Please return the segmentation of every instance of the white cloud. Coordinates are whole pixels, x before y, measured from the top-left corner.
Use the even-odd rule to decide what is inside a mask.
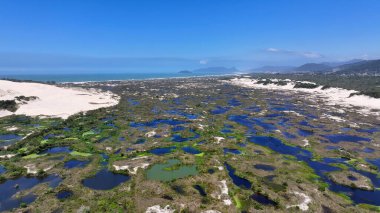
[[[302,53],[303,56],[307,58],[320,58],[323,56],[321,54],[313,52],[306,52]]]
[[[203,64],[202,65],[208,64],[208,60],[206,59],[202,60],[201,61],[200,59],[199,64]]]
[[[358,58],[360,58],[360,59],[364,60],[368,60],[369,59],[369,55],[368,54],[364,54]]]
[[[275,48],[268,48],[267,51],[270,52],[279,52],[279,49]]]
[[[295,51],[282,49],[274,48],[268,48],[264,51],[275,54],[280,54],[293,56],[297,56],[307,58],[313,58],[311,59],[321,58],[324,56],[320,54],[320,53],[308,51]]]

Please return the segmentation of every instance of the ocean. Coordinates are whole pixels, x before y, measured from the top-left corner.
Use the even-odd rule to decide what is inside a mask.
[[[54,81],[58,83],[69,82],[78,82],[101,81],[124,80],[138,80],[151,79],[170,78],[193,77],[213,76],[232,75],[238,73],[225,73],[221,74],[215,73],[101,73],[97,74],[40,74],[18,75],[6,75],[0,74],[0,79],[8,79],[27,80],[47,82],[48,81]]]

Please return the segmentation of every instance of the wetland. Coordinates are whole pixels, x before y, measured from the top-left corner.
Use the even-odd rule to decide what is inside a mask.
[[[321,96],[312,96],[305,90],[297,91],[257,88],[236,85],[236,76],[213,77],[78,83],[74,86],[86,89],[96,89],[121,97],[117,105],[75,114],[65,118],[42,116],[11,115],[0,118],[0,211],[63,212],[75,212],[81,209],[87,209],[91,212],[144,212],[156,206],[173,209],[177,212],[254,212],[258,211],[267,212],[363,212],[380,211],[380,124],[379,111],[375,109],[365,109],[355,106],[332,104]],[[73,83],[65,83],[65,87],[73,87]],[[247,80],[253,76],[244,76]]]

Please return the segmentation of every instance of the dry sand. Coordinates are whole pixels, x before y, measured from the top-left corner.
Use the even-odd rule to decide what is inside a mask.
[[[24,82],[15,82],[0,80],[0,100],[12,100],[18,96],[27,96],[25,97],[35,96],[39,98],[36,100],[30,101],[24,104],[19,102],[19,108],[15,113],[4,110],[0,110],[0,117],[2,117],[14,114],[22,114],[30,116],[39,116],[60,117],[65,119],[71,115],[82,112],[115,105],[119,102],[119,97],[112,93],[99,91],[94,89],[88,90],[80,88],[67,88],[44,84]]]
[[[343,107],[352,108],[358,107],[360,108],[359,112],[365,114],[370,114],[378,116],[380,115],[379,111],[380,109],[380,99],[378,99],[363,95],[356,95],[349,97],[351,93],[356,93],[359,91],[352,90],[348,90],[340,88],[329,88],[322,91],[322,86],[313,89],[299,88],[294,88],[295,82],[288,79],[282,81],[286,81],[289,83],[286,85],[266,84],[268,85],[259,84],[257,79],[246,78],[235,78],[227,82],[237,86],[252,88],[274,90],[278,90],[298,92],[302,92],[311,94],[310,98],[318,99],[323,98],[327,105],[338,105]],[[273,82],[279,81],[276,79],[269,79]],[[313,83],[311,82],[303,82],[306,83]]]

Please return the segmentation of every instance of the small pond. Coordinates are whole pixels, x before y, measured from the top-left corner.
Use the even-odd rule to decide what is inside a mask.
[[[180,134],[174,134],[172,137],[172,141],[175,142],[180,142],[178,143],[185,142],[191,140],[193,140],[199,138],[200,136],[199,134],[192,130],[190,132],[194,134],[193,136],[189,137],[184,137]]]
[[[238,100],[234,98],[235,99],[232,99],[228,101],[228,105],[234,107],[242,105],[240,104],[242,103]]]
[[[130,125],[132,127],[136,127],[134,128],[141,127],[147,127],[156,128],[159,126],[157,125],[163,124],[173,126],[179,125],[187,123],[188,122],[172,119],[158,119],[148,122],[138,123],[140,122],[131,122]]]
[[[143,144],[147,141],[146,140],[145,138],[138,138],[134,144]]]
[[[188,146],[184,147],[183,146],[182,150],[187,153],[192,154],[198,154],[202,153],[202,152],[195,148]]]
[[[202,186],[198,185],[194,185],[193,187],[198,191],[200,195],[204,197],[208,195],[207,194],[203,188]]]
[[[273,166],[265,164],[257,164],[253,166],[255,167],[254,168],[261,170],[268,171],[274,171],[276,168]]]
[[[372,134],[376,132],[380,131],[380,129],[378,128],[370,128],[368,129],[356,129],[357,132],[367,133]]]
[[[21,136],[14,134],[2,134],[4,135],[0,135],[0,142],[11,141],[18,141],[22,139],[22,136]]]
[[[29,194],[25,196],[18,199],[11,198],[16,194],[21,191],[28,190],[40,184],[44,183],[48,183],[50,187],[54,188],[58,186],[62,179],[57,175],[50,175],[42,178],[32,177],[20,177],[16,179],[11,179],[4,182],[0,184],[0,211],[4,211],[19,207],[22,202],[28,204],[33,202],[37,198],[34,194]]]
[[[82,184],[87,187],[92,189],[99,190],[109,190],[129,180],[130,176],[125,175],[121,174],[117,174],[112,172],[107,169],[103,169],[94,175],[83,180],[82,179]]]
[[[276,202],[272,200],[268,197],[259,193],[254,193],[256,194],[251,195],[251,199],[252,199],[261,204],[264,205],[276,206],[277,204]]]
[[[215,115],[222,114],[223,114],[230,110],[230,109],[229,107],[225,107],[217,106],[215,109],[211,110],[211,114]]]
[[[169,153],[176,149],[176,147],[174,146],[170,146],[172,147],[161,147],[150,150],[149,152],[156,155],[164,155]]]
[[[153,165],[148,171],[147,169],[147,178],[151,180],[166,181],[170,181],[181,178],[198,174],[198,172],[195,165],[179,165],[182,163],[177,159],[171,159],[166,162],[167,163],[157,164]]]
[[[65,147],[56,147],[48,148],[48,149],[41,152],[40,154],[54,154],[65,153],[69,153],[73,150],[69,150],[71,149],[67,146],[63,146]]]
[[[298,132],[297,130],[298,135],[304,137],[308,137],[314,134],[314,132],[310,130],[302,129],[298,129]]]
[[[22,136],[17,135],[13,134],[3,134],[5,135],[0,135],[0,147],[2,147],[9,146],[14,144],[22,139]]]
[[[70,160],[64,163],[64,168],[68,169],[77,168],[82,168],[86,167],[89,163],[91,161],[84,161],[73,159],[74,160]]]
[[[241,154],[241,151],[237,149],[223,148],[224,155],[225,154]]]
[[[73,192],[69,190],[61,190],[63,191],[59,191],[56,195],[57,199],[62,200],[66,199],[72,196],[73,194]]]
[[[0,165],[0,175],[6,172],[6,170],[4,166]]]
[[[186,128],[184,126],[178,125],[179,126],[175,126],[171,129],[173,133],[174,132],[182,131]]]
[[[227,170],[229,175],[233,181],[234,184],[239,187],[243,189],[250,189],[252,185],[250,181],[244,178],[240,177],[235,174],[235,169],[227,163],[225,162],[224,164]]]
[[[330,141],[332,143],[349,142],[361,142],[361,141],[365,142],[369,142],[372,140],[369,138],[367,138],[354,135],[342,134],[333,134],[329,135],[323,135],[323,137],[324,137]]]
[[[372,164],[376,166],[378,169],[379,171],[380,169],[380,158],[375,158],[377,159],[366,159],[367,162]]]

